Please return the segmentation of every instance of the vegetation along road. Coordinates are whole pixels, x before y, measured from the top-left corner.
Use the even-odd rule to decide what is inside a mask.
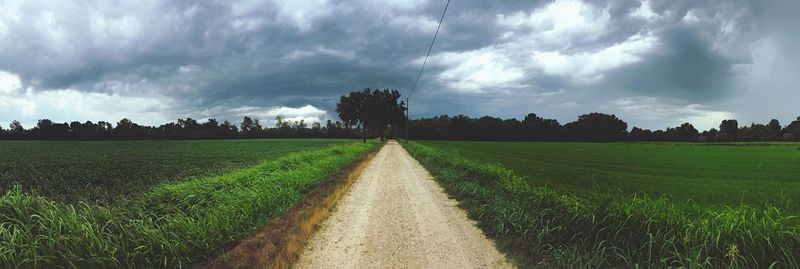
[[[423,167],[415,160],[396,142],[390,142],[383,147],[348,193],[339,204],[336,210],[321,226],[317,233],[310,240],[302,252],[296,268],[500,268],[511,267],[507,260],[483,234],[457,205],[456,201],[449,198]]]

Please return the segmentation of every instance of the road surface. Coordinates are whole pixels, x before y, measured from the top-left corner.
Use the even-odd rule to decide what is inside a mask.
[[[448,198],[440,186],[434,182],[429,173],[396,142],[390,140],[376,155],[328,219],[324,221],[302,250],[294,268],[508,268],[512,266],[457,205],[456,201]]]

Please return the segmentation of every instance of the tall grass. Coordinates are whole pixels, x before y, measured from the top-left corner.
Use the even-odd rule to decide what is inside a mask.
[[[295,153],[245,169],[218,176],[198,178],[183,182],[158,185],[137,199],[121,201],[111,208],[82,202],[72,205],[55,202],[43,197],[28,195],[16,187],[0,198],[0,268],[48,268],[71,267],[84,268],[113,267],[164,268],[187,267],[219,254],[224,246],[263,225],[298,201],[304,192],[323,179],[332,175],[374,146],[373,142],[366,144],[356,143],[331,147],[323,150]]]
[[[473,161],[456,153],[411,142],[403,145],[423,164],[451,195],[460,200],[472,217],[478,220],[485,233],[497,239],[500,246],[525,267],[627,267],[662,268],[666,267],[715,268],[800,268],[800,227],[795,217],[786,215],[781,209],[773,207],[747,207],[677,205],[664,198],[653,198],[642,195],[606,197],[602,198],[560,193],[548,187],[530,185],[528,181],[500,165]]]

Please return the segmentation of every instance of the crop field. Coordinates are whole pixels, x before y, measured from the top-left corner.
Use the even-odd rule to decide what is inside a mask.
[[[80,200],[96,202],[106,202],[114,200],[119,195],[134,194],[146,189],[159,182],[170,181],[178,181],[189,178],[215,175],[228,171],[250,166],[265,160],[277,158],[293,152],[320,149],[334,145],[351,143],[351,140],[323,139],[281,140],[206,140],[184,141],[103,141],[81,142],[55,141],[0,141],[0,193],[6,193],[12,186],[21,185],[25,191],[31,190],[40,195],[63,202],[74,202]]]
[[[797,268],[800,264],[800,222],[797,217],[800,186],[800,151],[797,144],[726,144],[720,145],[625,143],[596,144],[586,143],[531,143],[422,141],[403,144],[411,154],[422,163],[443,186],[480,225],[484,232],[498,241],[498,246],[525,267],[589,267],[656,268],[673,267],[696,268]]]
[[[689,202],[694,204],[735,206],[742,205],[760,206],[767,204],[800,213],[800,144],[739,144],[719,145],[697,144],[630,143],[545,143],[428,141],[421,144],[457,152],[468,158],[484,162],[499,163],[525,177],[531,184],[551,186],[557,189],[586,195],[605,194],[631,194],[640,192],[657,197],[664,196],[675,202]]]
[[[348,140],[248,140],[242,141],[89,142],[48,142],[9,142],[3,146],[26,161],[4,156],[4,182],[6,190],[0,198],[0,268],[48,268],[65,267],[88,268],[178,268],[196,265],[220,254],[226,246],[267,223],[300,200],[303,194],[322,180],[333,175],[378,145],[377,140],[364,143]],[[116,199],[111,203],[88,200],[94,190],[99,190]],[[80,188],[83,184],[99,185],[94,189]],[[78,192],[62,194],[67,188],[77,188]],[[24,169],[14,170],[14,165],[28,166]],[[56,183],[46,182],[57,178],[63,179]],[[24,186],[35,186],[41,183],[31,191]],[[34,172],[45,168],[52,172]]]

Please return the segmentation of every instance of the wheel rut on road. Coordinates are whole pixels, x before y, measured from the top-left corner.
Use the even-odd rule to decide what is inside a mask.
[[[390,140],[375,156],[327,220],[322,223],[301,252],[293,268],[514,268],[508,261],[484,235],[467,216],[433,179],[427,171],[396,142]]]

